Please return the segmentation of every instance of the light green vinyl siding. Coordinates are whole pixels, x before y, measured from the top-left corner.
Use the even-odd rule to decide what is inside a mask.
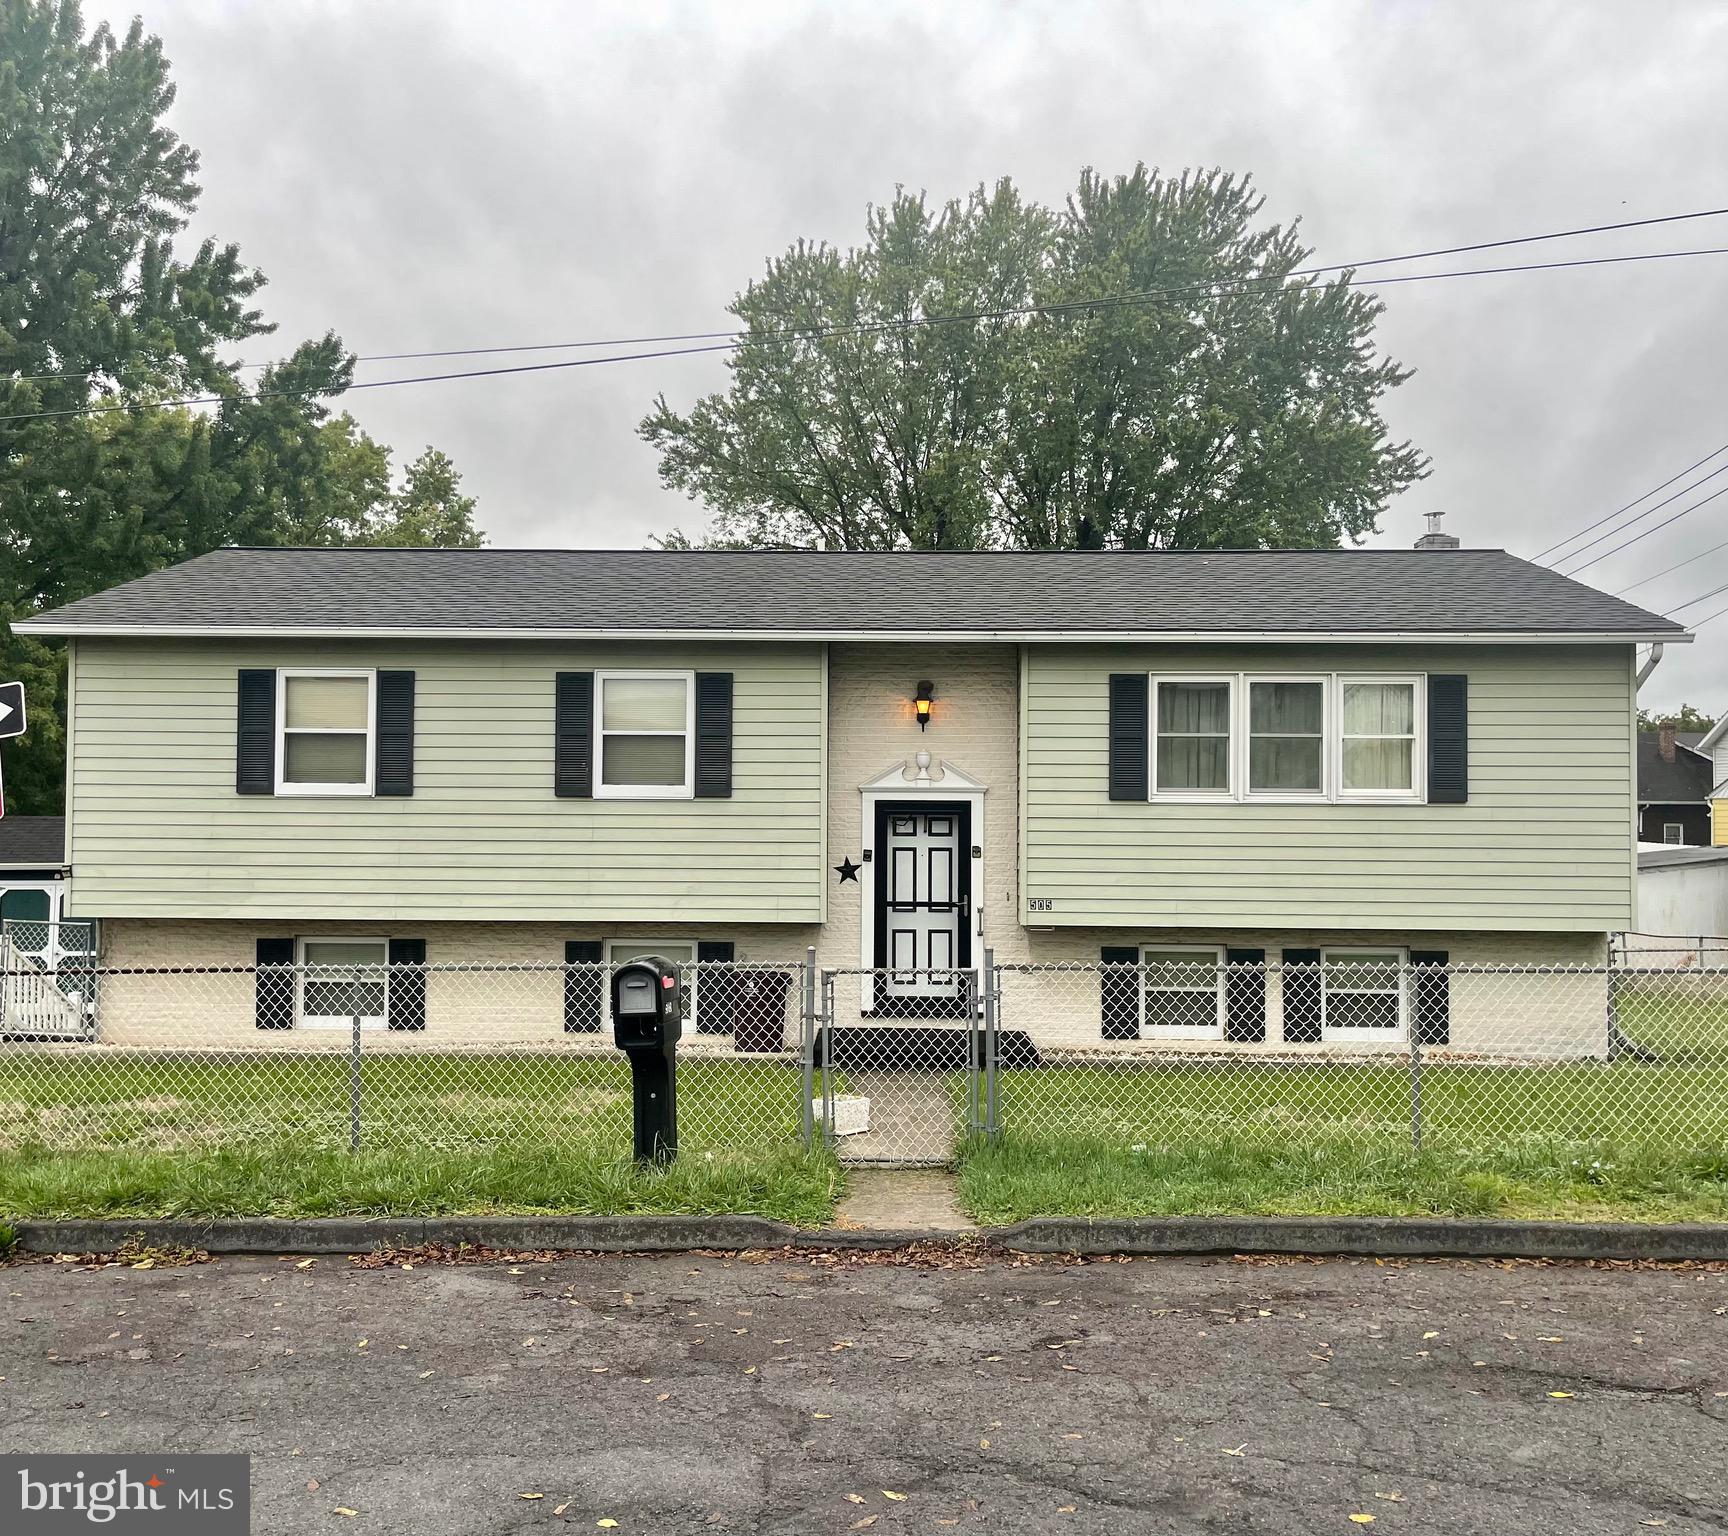
[[[1633,894],[1631,681],[1629,648],[1615,646],[1436,648],[1346,646],[1261,649],[1035,646],[1028,649],[1025,675],[1022,919],[1040,925],[1522,930],[1607,930],[1630,926]],[[1107,675],[1140,670],[1165,675],[1178,672],[1463,673],[1469,677],[1469,801],[1462,805],[1391,804],[1113,803],[1107,798]],[[1051,901],[1051,911],[1029,909],[1037,897]]]
[[[80,915],[473,920],[819,922],[823,892],[823,682],[818,645],[677,646],[497,643],[121,641],[84,639],[76,643],[70,806],[75,831],[72,900]],[[728,800],[557,799],[553,793],[553,679],[556,671],[645,666],[734,673],[734,793]],[[237,669],[307,666],[410,668],[416,672],[415,793],[409,798],[240,796],[234,791]]]

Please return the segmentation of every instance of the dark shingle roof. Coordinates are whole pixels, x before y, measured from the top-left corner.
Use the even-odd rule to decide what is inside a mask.
[[[838,553],[781,551],[293,549],[225,549],[78,601],[18,626],[42,634],[116,625],[147,630],[448,631],[719,631],[889,634],[906,631],[1031,635],[1042,633],[1349,633],[1684,634],[1683,626],[1498,550],[1161,551],[1074,553]]]
[[[1637,768],[1637,797],[1642,804],[1706,802],[1711,796],[1712,765],[1708,758],[1677,746],[1673,763],[1667,761],[1661,756],[1659,731],[1640,731],[1638,735]]]
[[[14,869],[60,867],[65,863],[65,818],[61,816],[0,815],[0,868]]]

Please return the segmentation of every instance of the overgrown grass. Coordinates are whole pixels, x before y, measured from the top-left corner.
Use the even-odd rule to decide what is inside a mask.
[[[1547,1217],[1655,1221],[1716,1221],[1728,1219],[1728,1153],[1707,1150],[1688,1153],[1530,1137],[1483,1150],[1434,1149],[1415,1154],[1407,1144],[1332,1136],[1309,1140],[1221,1139],[1206,1143],[1126,1146],[1112,1139],[1008,1133],[994,1144],[981,1141],[964,1148],[960,1168],[961,1199],[976,1219],[994,1223],[1052,1214],[1093,1217],[1138,1217],[1195,1214],[1313,1214]]]
[[[840,1168],[830,1153],[785,1146],[749,1151],[685,1152],[666,1169],[639,1168],[613,1150],[575,1148],[446,1150],[406,1155],[402,1150],[306,1151],[280,1146],[188,1152],[59,1151],[35,1145],[0,1155],[0,1208],[12,1217],[436,1215],[494,1213],[598,1215],[667,1214],[757,1214],[807,1226],[829,1222],[840,1186]]]
[[[0,1212],[9,1216],[438,1214],[500,1212],[592,1214],[759,1214],[809,1225],[831,1220],[840,1174],[831,1154],[800,1149],[802,1078],[797,1066],[779,1062],[686,1059],[678,1074],[680,1157],[668,1170],[638,1169],[630,1161],[632,1111],[628,1065],[620,1057],[382,1052],[363,1058],[359,1086],[359,1150],[350,1151],[353,1082],[346,1057],[87,1053],[43,1049],[0,1055]]]

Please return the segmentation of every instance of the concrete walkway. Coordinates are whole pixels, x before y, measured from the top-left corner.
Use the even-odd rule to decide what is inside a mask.
[[[952,1174],[945,1169],[884,1169],[854,1168],[848,1174],[848,1192],[837,1208],[837,1225],[846,1228],[900,1232],[958,1233],[976,1230],[976,1226],[963,1211],[958,1200],[956,1182]]]
[[[947,1075],[941,1072],[849,1070],[847,1096],[860,1096],[870,1100],[870,1129],[867,1133],[839,1137],[835,1147],[843,1162],[901,1163],[919,1165],[948,1165],[953,1159],[957,1132],[954,1109],[949,1097]]]

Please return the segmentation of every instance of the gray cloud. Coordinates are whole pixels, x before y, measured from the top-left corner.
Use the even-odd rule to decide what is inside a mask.
[[[139,0],[176,66],[175,126],[203,153],[201,232],[232,239],[272,278],[265,300],[285,343],[333,327],[361,352],[562,340],[715,327],[730,296],[794,237],[856,240],[866,204],[905,182],[941,198],[1008,173],[1032,196],[1058,201],[1081,167],[1223,165],[1254,172],[1274,218],[1296,218],[1327,262],[1728,203],[1728,136],[1721,132],[1720,81],[1728,61],[1728,9],[1700,4],[1177,4],[441,5],[379,0],[356,6]],[[1531,553],[1638,494],[1728,438],[1728,256],[1679,262],[1386,287],[1381,342],[1418,375],[1388,403],[1392,428],[1432,453],[1435,472],[1390,510],[1378,542],[1407,544],[1436,507],[1464,540]],[[724,380],[710,357],[354,394],[348,408],[405,455],[432,441],[456,456],[497,544],[633,545],[701,511],[664,490],[634,427],[657,389],[684,403]],[[1646,690],[1647,702],[1728,706],[1728,617],[1670,656]],[[1611,590],[1728,536],[1727,497],[1586,574]],[[1592,253],[1728,244],[1727,219],[1590,241]],[[1665,609],[1728,579],[1720,554],[1632,594]],[[1570,244],[1533,248],[1533,260],[1573,253]],[[424,365],[378,364],[370,378]]]

